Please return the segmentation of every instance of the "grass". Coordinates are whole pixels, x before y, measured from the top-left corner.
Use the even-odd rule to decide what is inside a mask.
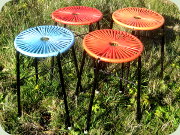
[[[73,125],[72,130],[66,131],[64,123],[64,106],[60,90],[58,83],[58,76],[55,76],[54,80],[50,81],[49,75],[46,66],[50,68],[50,59],[40,59],[40,71],[44,71],[40,76],[39,84],[35,86],[34,63],[32,58],[21,56],[21,79],[32,74],[32,78],[22,79],[21,90],[21,97],[23,109],[23,115],[20,119],[17,116],[16,87],[16,80],[15,67],[16,63],[15,56],[15,51],[13,43],[15,36],[22,31],[30,27],[41,25],[53,25],[50,15],[54,10],[63,7],[77,5],[83,5],[97,8],[104,14],[104,18],[100,23],[102,28],[106,28],[110,27],[111,15],[115,10],[125,7],[145,7],[153,10],[163,15],[166,21],[165,28],[166,35],[165,36],[166,41],[165,48],[165,68],[163,81],[159,76],[160,68],[160,38],[158,37],[154,40],[141,39],[145,47],[142,57],[142,93],[141,100],[143,115],[141,122],[138,124],[135,119],[136,113],[136,68],[136,62],[132,63],[129,81],[135,83],[129,83],[126,89],[127,93],[123,95],[119,92],[119,77],[109,76],[104,80],[99,82],[99,94],[96,94],[93,107],[93,113],[91,127],[89,134],[103,134],[107,135],[111,134],[124,135],[167,135],[175,131],[180,122],[180,98],[180,83],[179,79],[180,73],[180,61],[179,56],[180,52],[179,48],[180,36],[179,12],[176,6],[166,0],[98,0],[92,0],[88,1],[84,0],[20,0],[18,4],[7,3],[0,14],[0,78],[0,118],[1,124],[8,133],[15,134],[34,134],[43,135],[64,134],[68,132],[68,134],[77,135],[82,134],[85,126],[87,109],[88,107],[93,78],[93,71],[90,57],[86,61],[82,84],[86,92],[80,94],[79,98],[78,107],[75,107],[74,100],[74,95],[77,79],[74,65],[71,61],[71,55],[70,51],[63,55],[63,68],[68,96],[68,102],[70,110],[70,114]],[[77,37],[75,45],[78,61],[81,61],[82,52],[81,39]],[[88,26],[69,26],[69,28],[80,33],[88,32]],[[114,24],[113,29],[130,31]],[[149,33],[157,36],[157,31]],[[114,75],[119,75],[119,73],[113,70]],[[117,66],[111,64],[108,69]],[[101,77],[106,77],[102,73]],[[119,68],[121,65],[117,65]],[[55,75],[57,73],[56,68]]]

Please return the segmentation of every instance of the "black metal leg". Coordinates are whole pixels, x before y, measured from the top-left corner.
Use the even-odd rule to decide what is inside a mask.
[[[100,24],[98,20],[97,25],[97,29],[100,30]]]
[[[66,26],[68,25],[64,24],[64,28],[68,27]]]
[[[66,128],[67,128],[71,126],[70,121],[69,112],[68,108],[67,97],[65,89],[64,80],[62,70],[60,57],[60,53],[57,57],[57,60],[59,71],[60,80],[62,89],[64,103],[65,107],[66,115],[65,114],[66,118],[65,122]]]
[[[38,82],[38,60],[39,59],[35,58],[35,67],[36,79],[36,85]]]
[[[93,102],[95,95],[95,91],[97,88],[98,80],[99,66],[99,61],[98,59],[96,66],[94,67],[96,67],[94,75],[94,82],[92,91],[90,99],[90,102],[88,110],[87,118],[86,129],[84,130],[89,131],[90,127],[91,118],[92,110]]]
[[[89,32],[93,31],[92,24],[90,24],[89,27]]]
[[[161,75],[160,73],[161,77],[162,78],[163,78],[164,64],[163,65],[164,61],[164,47],[165,41],[165,37],[164,24],[162,27],[162,35],[161,48]]]
[[[112,20],[111,19],[110,25],[110,29],[114,28],[113,27],[113,25],[114,21]]]
[[[83,51],[83,55],[81,63],[80,71],[79,71],[77,84],[76,89],[75,95],[78,96],[79,92],[79,87],[81,86],[81,82],[83,69],[85,63],[86,53],[87,52]]]
[[[73,45],[72,48],[72,54],[74,59],[75,69],[76,67],[77,79],[79,75],[79,73],[78,65],[77,58],[75,53],[75,49]],[[64,24],[64,28],[68,27],[66,26],[68,25]],[[80,89],[82,89],[81,83],[80,85]]]
[[[127,65],[127,70],[126,79],[127,81],[128,80],[130,71],[130,62],[128,62]],[[128,82],[126,81],[125,87],[127,89]]]
[[[20,59],[19,55],[20,55],[18,51],[16,51],[16,73],[17,87],[17,95],[18,109],[18,116],[21,117],[22,113],[20,99]]]
[[[128,81],[130,69],[130,62],[128,62],[127,65],[127,76],[126,78]]]
[[[54,56],[52,56],[51,61],[51,67],[50,76],[50,80],[54,79],[53,78],[54,66]]]
[[[120,78],[121,76],[120,81],[120,92],[124,93],[124,90],[122,82],[123,81],[123,77],[124,67],[124,63],[122,63],[121,70],[121,74]]]
[[[75,69],[76,67],[77,78],[79,75],[79,71],[78,67],[77,60],[75,52],[74,46],[72,46],[72,54],[74,59]]]
[[[78,66],[77,59],[75,52],[74,46],[72,46],[72,54],[74,59],[75,69],[76,67],[77,79],[79,75],[79,70]],[[80,90],[82,90],[82,86],[80,82]]]
[[[93,58],[93,62],[94,72],[95,75],[96,69],[96,59]]]
[[[131,33],[133,35],[135,35],[135,31],[133,29]]]
[[[137,122],[139,123],[141,119],[142,115],[141,114],[140,98],[141,86],[141,56],[139,56],[138,61],[138,81],[137,94]]]
[[[56,22],[54,22],[54,25],[57,26],[59,24]]]
[[[75,95],[78,96],[79,92],[79,86],[82,90],[81,81],[83,69],[85,63],[86,53],[84,49],[83,53],[82,62],[81,60],[81,65],[78,77],[77,85]],[[89,32],[93,31],[92,30],[92,25],[89,25]]]

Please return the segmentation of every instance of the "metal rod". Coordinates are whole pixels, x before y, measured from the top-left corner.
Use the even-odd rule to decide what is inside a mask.
[[[135,31],[133,29],[131,33],[133,35],[135,35]]]
[[[140,98],[141,86],[141,56],[139,56],[138,61],[138,81],[137,94],[137,122],[139,123],[141,119],[142,115],[141,114]]]
[[[60,53],[57,57],[57,61],[59,70],[60,81],[61,83],[60,84],[62,88],[63,97],[65,108],[66,113],[65,117],[66,115],[65,122],[66,128],[71,127],[70,119],[69,114],[68,105],[67,101],[67,97],[65,89],[64,80],[62,70],[61,62],[60,57]],[[60,95],[60,92],[59,93]]]
[[[126,79],[127,81],[129,77],[130,67],[130,62],[128,62],[127,65],[127,75]]]
[[[64,28],[68,27],[66,26],[68,25],[64,24]]]
[[[93,62],[94,70],[94,75],[96,71],[96,59],[93,58]]]
[[[18,116],[21,117],[22,113],[21,105],[20,100],[21,102],[20,97],[20,56],[18,55],[20,55],[18,51],[16,51],[16,73],[17,87],[17,95],[18,109]]]
[[[121,70],[121,78],[123,79],[120,79],[120,90],[123,94],[124,92],[124,90],[122,82],[123,80],[124,67],[124,63],[122,63]]]
[[[76,67],[77,78],[79,75],[79,71],[78,67],[77,60],[75,52],[75,49],[73,45],[72,48],[72,54],[74,59],[75,69]]]
[[[35,67],[36,79],[36,85],[38,82],[38,60],[39,59],[35,58]]]
[[[50,71],[51,69],[50,74],[50,78],[51,82],[53,78],[54,66],[54,56],[52,56],[51,61],[51,67]]]
[[[72,46],[72,53],[74,60],[74,64],[76,69],[77,77],[77,79],[79,75],[79,71],[77,59],[75,52],[74,46]],[[82,86],[80,82],[80,91],[82,91]]]
[[[83,54],[82,61],[81,62],[81,66],[79,71],[77,84],[76,89],[75,95],[78,96],[79,92],[79,87],[81,86],[81,82],[83,69],[85,63],[86,53],[84,49]]]
[[[77,59],[75,52],[75,49],[73,45],[72,48],[72,54],[74,59],[75,69],[76,67],[77,79],[79,75],[79,71]],[[80,82],[80,89],[82,92],[82,86]]]
[[[94,79],[93,88],[91,93],[90,102],[88,110],[87,117],[86,129],[84,130],[89,131],[90,127],[91,118],[92,110],[93,102],[95,95],[95,91],[97,88],[98,80],[99,66],[99,60],[97,60],[96,64],[95,62],[96,66],[95,64],[96,67],[94,75]]]
[[[110,29],[114,28],[113,27],[113,22],[114,24],[113,18],[110,23]]]
[[[56,22],[54,22],[54,25],[57,26],[59,24]]]
[[[93,29],[92,28],[92,24],[90,24],[89,27],[89,31],[90,33]]]
[[[127,65],[127,69],[126,80],[128,80],[130,71],[130,62],[128,62]],[[125,89],[127,89],[128,81],[124,81],[125,83]]]
[[[97,29],[100,30],[100,24],[98,20],[97,25]]]
[[[164,61],[164,47],[165,41],[165,37],[164,24],[162,27],[162,35],[161,48],[161,75],[160,73],[161,78],[163,78],[164,64],[163,65]]]

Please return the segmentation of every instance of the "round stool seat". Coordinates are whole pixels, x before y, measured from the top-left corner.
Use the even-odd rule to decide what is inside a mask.
[[[27,30],[21,32],[15,39],[14,43],[16,50],[25,55],[33,57],[45,57],[56,56],[60,53],[62,53],[68,50],[74,43],[74,37],[73,33],[69,30],[65,28],[57,26],[45,25],[43,26],[39,26],[27,29]]]
[[[73,25],[89,25],[93,23],[97,22],[102,19],[103,15],[102,14],[98,9],[90,7],[82,6],[69,6],[71,7],[66,7],[55,10],[52,14],[52,19],[56,21],[57,22],[64,24]]]
[[[134,36],[126,32],[122,31],[115,30],[109,29],[104,29],[102,30],[98,30],[91,32],[84,37],[83,42],[83,46],[86,52],[91,56],[95,58],[105,62],[116,63],[122,63],[131,61],[135,59],[140,55],[143,50],[143,46],[140,40]]]
[[[115,23],[116,23],[127,28],[128,28],[136,30],[152,30],[156,29],[160,27],[164,24],[164,17],[159,14],[151,10],[144,8],[132,7],[128,7],[130,8],[126,8],[120,9],[116,11],[112,14],[112,17]]]

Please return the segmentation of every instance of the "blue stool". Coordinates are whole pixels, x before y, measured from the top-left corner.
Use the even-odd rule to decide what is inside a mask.
[[[17,87],[17,92],[18,110],[18,114],[19,118],[22,115],[22,111],[20,101],[20,56],[19,58],[20,54],[21,53],[27,56],[33,57],[35,58],[36,80],[36,84],[38,81],[38,73],[37,62],[37,58],[42,57],[52,57],[56,56],[58,65],[60,78],[60,82],[62,89],[66,114],[66,120],[65,122],[66,126],[70,127],[70,120],[66,94],[64,85],[64,81],[61,64],[60,55],[68,50],[73,46],[74,42],[74,37],[73,33],[69,30],[65,28],[57,26],[45,25],[43,26],[39,26],[27,29],[27,30],[21,32],[15,39],[14,44],[16,51],[16,67]]]

